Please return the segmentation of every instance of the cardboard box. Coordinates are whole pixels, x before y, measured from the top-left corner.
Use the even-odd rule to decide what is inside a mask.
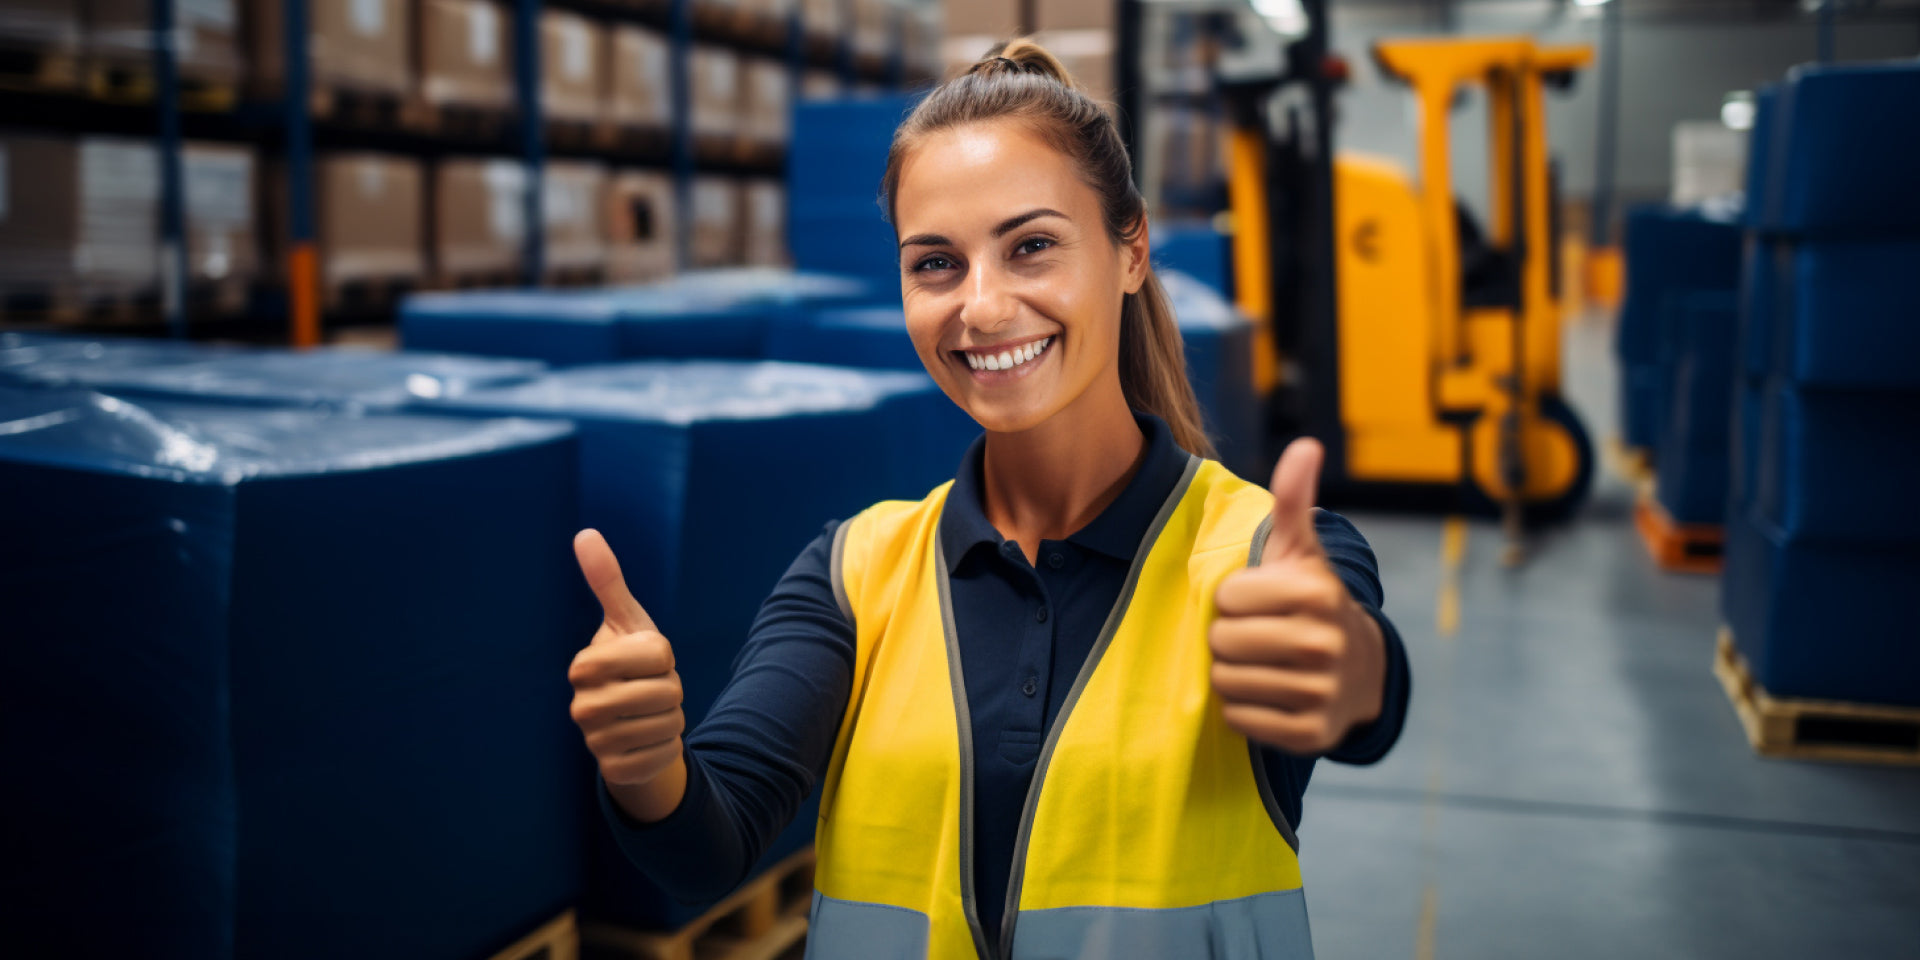
[[[322,155],[316,166],[317,227],[323,284],[330,289],[350,281],[396,279],[417,281],[425,276],[425,223],[423,171],[419,160],[385,154],[356,152]]]
[[[993,48],[1007,39],[1003,36],[987,34],[956,35],[948,32],[940,47],[942,67],[940,75],[945,80],[964,74]]]
[[[1021,13],[1022,0],[947,0],[939,5],[944,13],[943,34],[950,38],[972,35],[982,35],[998,40],[1005,40],[1024,32]]]
[[[586,18],[576,14],[549,10],[541,13],[541,107],[546,117],[558,120],[592,122],[600,119],[603,111],[603,91],[607,86],[608,71],[606,38],[602,28]]]
[[[741,105],[740,58],[732,51],[720,48],[696,45],[689,53],[691,128],[696,136],[732,138],[741,131]]]
[[[421,31],[421,92],[428,102],[438,105],[453,105],[505,109],[513,104],[511,72],[512,50],[505,9],[493,0],[419,0]]]
[[[622,25],[612,29],[611,36],[609,117],[614,123],[629,126],[669,126],[671,119],[670,50],[667,39],[658,32],[638,26]]]
[[[444,160],[435,165],[433,176],[432,258],[434,274],[443,282],[476,275],[517,272],[522,265],[525,224],[525,174],[523,165],[516,160],[460,158]]]
[[[607,182],[607,170],[603,165],[584,161],[550,161],[544,165],[542,217],[545,229],[544,256],[547,270],[598,270],[606,265],[608,244],[604,201]]]
[[[236,0],[175,0],[174,11],[177,37],[177,62],[181,77],[215,83],[235,83],[241,78],[241,34]],[[84,6],[83,48],[89,56],[150,75],[153,37],[150,0],[89,0]]]
[[[736,265],[742,261],[740,184],[731,178],[716,176],[699,176],[692,183],[690,266],[697,268]]]
[[[196,142],[186,144],[182,152],[187,236],[187,271],[189,282],[249,281],[260,272],[260,255],[254,203],[256,162],[250,147]]]
[[[786,201],[784,188],[780,182],[769,180],[754,180],[741,185],[744,251],[745,263],[750,266],[786,266],[790,264],[785,237]]]
[[[0,290],[44,292],[60,287],[86,294],[134,295],[156,290],[159,277],[157,242],[159,183],[158,153],[150,142],[120,138],[29,136],[9,133],[0,136]]]
[[[942,12],[938,7],[927,5],[905,7],[900,11],[903,64],[910,73],[931,74],[939,67],[941,55]]]
[[[1116,29],[1118,0],[1033,0],[1033,17],[1032,30],[1036,32],[1067,30],[1096,29],[1111,32]]]
[[[1036,33],[1033,38],[1056,57],[1091,98],[1109,106],[1115,103],[1114,51],[1115,47],[1114,33],[1110,30],[1087,29]]]
[[[828,71],[808,70],[802,75],[801,100],[831,99],[840,95],[841,81],[837,74]]]
[[[79,51],[82,35],[81,5],[71,0],[8,0],[0,10],[0,47],[38,52],[71,54]]]
[[[605,214],[608,226],[608,280],[612,283],[639,283],[663,278],[677,271],[677,222],[674,185],[670,175],[656,172],[626,171],[612,175],[607,184]]]
[[[411,89],[414,33],[413,9],[408,0],[308,0],[310,77],[315,86],[352,89],[402,96]],[[256,87],[268,92],[278,91],[284,76],[283,0],[249,0],[245,9],[252,73]]]
[[[782,144],[788,141],[791,84],[789,68],[780,61],[757,57],[749,57],[742,60],[743,124],[745,138],[757,143]]]
[[[899,8],[889,0],[852,0],[851,6],[853,21],[851,33],[851,47],[856,55],[871,57],[886,57],[892,53],[898,42],[898,22]]]
[[[800,0],[803,33],[808,36],[815,37],[838,38],[843,30],[843,19],[840,0]]]

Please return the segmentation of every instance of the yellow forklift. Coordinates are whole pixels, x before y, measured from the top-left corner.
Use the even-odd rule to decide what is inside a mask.
[[[1587,496],[1594,467],[1594,448],[1580,419],[1561,397],[1557,200],[1545,136],[1545,90],[1565,86],[1591,56],[1585,46],[1542,46],[1528,37],[1428,38],[1381,42],[1372,50],[1381,72],[1410,86],[1416,107],[1420,160],[1417,180],[1393,161],[1331,152],[1335,93],[1348,68],[1327,50],[1324,0],[1301,0],[1296,34],[1261,36],[1229,17],[1215,70],[1230,120],[1225,159],[1236,302],[1256,322],[1255,386],[1266,398],[1270,454],[1296,434],[1319,437],[1330,452],[1322,486],[1329,499],[1501,514],[1516,544],[1521,522],[1565,517]],[[1477,224],[1453,195],[1450,134],[1452,109],[1471,87],[1487,99],[1491,190],[1486,228]]]

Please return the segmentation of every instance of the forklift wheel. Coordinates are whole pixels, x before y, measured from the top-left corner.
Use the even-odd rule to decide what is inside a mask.
[[[1523,520],[1528,526],[1538,526],[1568,520],[1586,499],[1591,490],[1596,460],[1595,448],[1579,415],[1559,397],[1547,396],[1540,399],[1540,416],[1563,429],[1575,449],[1577,459],[1573,479],[1564,490],[1549,500],[1527,502],[1523,508]],[[1499,501],[1489,495],[1475,482],[1468,480],[1464,485],[1468,511],[1477,514],[1498,516],[1502,510]]]

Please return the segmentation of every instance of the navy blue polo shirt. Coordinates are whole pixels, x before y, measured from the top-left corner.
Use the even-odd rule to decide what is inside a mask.
[[[1183,473],[1188,458],[1160,418],[1136,415],[1148,445],[1141,465],[1117,498],[1085,527],[1062,540],[1042,540],[1034,565],[985,518],[981,469],[985,439],[975,441],[962,461],[940,522],[973,737],[975,784],[975,890],[989,940],[997,938],[1020,816],[1043,740],[1106,620],[1146,530]],[[734,676],[707,716],[687,737],[688,790],[678,810],[647,826],[630,821],[601,790],[602,806],[626,855],[668,892],[689,903],[714,899],[737,884],[824,776],[850,693],[856,636],[831,591],[830,558],[835,522],[802,552],[764,604],[734,665]],[[1382,758],[1400,734],[1411,683],[1400,637],[1380,610],[1383,599],[1375,558],[1365,540],[1345,518],[1323,510],[1316,513],[1316,529],[1336,573],[1383,628],[1388,666],[1382,716],[1352,733],[1330,758],[1363,765]],[[1295,827],[1315,760],[1266,749],[1263,755],[1276,800]]]

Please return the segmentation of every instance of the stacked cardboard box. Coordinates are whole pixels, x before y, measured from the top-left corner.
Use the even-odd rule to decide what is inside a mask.
[[[737,182],[730,178],[710,175],[696,177],[692,185],[691,218],[690,266],[697,268],[722,266],[738,264],[742,260],[740,190]]]
[[[189,282],[221,285],[227,296],[221,303],[228,308],[240,305],[235,298],[244,296],[245,284],[259,273],[260,257],[254,205],[256,165],[252,151],[244,146],[188,143],[183,152],[183,170],[187,224],[187,273]]]
[[[76,57],[81,48],[82,23],[79,5],[71,0],[9,0],[0,10],[0,49],[23,52],[43,57],[34,80],[49,86],[65,86],[77,82]]]
[[[666,173],[627,171],[612,176],[608,182],[606,218],[609,242],[607,271],[609,282],[632,283],[660,279],[673,273],[677,265],[676,206],[672,179]]]
[[[800,8],[802,20],[802,29],[807,37],[837,39],[843,30],[843,19],[840,0],[800,0]]]
[[[839,96],[841,91],[841,84],[839,76],[828,71],[808,70],[802,75],[800,98],[806,100],[830,99]]]
[[[430,104],[505,109],[512,103],[510,38],[504,9],[493,0],[419,0],[421,31],[421,93]]]
[[[340,88],[401,96],[409,92],[412,84],[411,64],[414,38],[413,7],[407,0],[308,0],[308,43],[311,82],[319,88]],[[278,90],[284,75],[284,0],[249,0],[246,9],[246,30],[255,86],[266,96]]]
[[[740,59],[733,51],[715,47],[695,46],[688,54],[688,67],[690,84],[691,128],[694,136],[732,141],[740,131],[741,96]]]
[[[423,168],[418,160],[384,154],[355,152],[324,155],[318,159],[315,178],[318,240],[323,287],[330,292],[355,281],[418,282],[426,274]],[[284,184],[271,195],[284,203]]]
[[[175,47],[180,78],[228,85],[239,80],[242,67],[239,18],[235,0],[176,0],[173,6],[177,41]],[[152,10],[150,0],[90,0],[85,4],[71,4],[84,10],[83,50],[97,65],[126,69],[139,74],[150,73],[153,49]]]
[[[441,283],[458,282],[474,276],[511,273],[520,269],[525,219],[525,168],[514,159],[447,159],[434,166],[432,253],[435,274]]]
[[[893,52],[897,44],[898,7],[889,0],[852,0],[851,7],[852,16],[851,47],[856,56],[867,58],[885,58]]]
[[[611,30],[610,85],[608,107],[609,117],[617,126],[666,127],[671,119],[670,53],[667,38],[652,30],[635,26],[622,25]]]
[[[1109,104],[1115,100],[1114,58],[1116,31],[1115,17],[1117,5],[1111,0],[1036,0],[1033,4],[1033,37],[1056,56],[1067,70],[1095,100]]]
[[[745,141],[762,145],[784,145],[788,138],[790,99],[790,72],[784,63],[771,59],[753,57],[742,59],[742,131]]]
[[[92,137],[79,139],[8,134],[0,138],[0,289],[10,292],[72,292],[84,297],[140,295],[155,290],[159,276],[156,244],[159,185],[158,154],[149,142],[116,138]]]
[[[744,262],[751,266],[785,266],[789,264],[785,238],[785,190],[781,182],[770,180],[754,180],[741,185],[741,212],[743,216]]]
[[[601,118],[608,83],[607,42],[604,30],[594,22],[577,14],[549,10],[541,13],[541,108],[547,119],[593,123]]]
[[[963,72],[996,44],[1024,32],[1021,11],[1022,4],[1016,0],[978,0],[978,2],[949,2],[942,5],[945,14],[942,45],[943,75],[950,77]]]
[[[603,165],[579,161],[551,161],[544,166],[542,205],[546,267],[552,271],[597,271],[605,268],[607,257],[607,236],[605,210],[607,171]]]

